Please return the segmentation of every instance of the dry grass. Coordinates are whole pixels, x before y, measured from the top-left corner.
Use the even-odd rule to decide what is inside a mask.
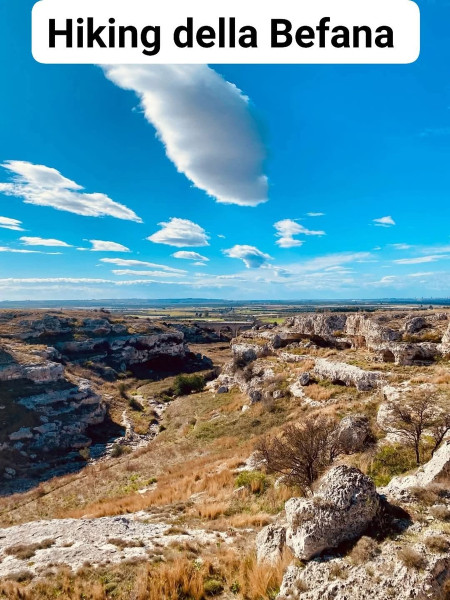
[[[325,387],[318,384],[311,384],[306,388],[306,392],[307,396],[313,400],[321,402],[323,401],[327,401],[333,397],[335,390],[331,388]]]
[[[258,564],[253,553],[245,555],[230,549],[217,549],[200,560],[192,560],[181,554],[176,554],[163,563],[124,564],[106,569],[83,568],[75,575],[66,570],[21,584],[11,581],[0,583],[0,598],[7,600],[49,600],[56,597],[60,600],[105,600],[112,598],[119,600],[188,600],[204,600],[222,590],[244,600],[272,600],[278,591],[284,572],[292,557],[288,552],[274,565]]]
[[[425,558],[418,552],[412,548],[408,547],[405,547],[398,551],[398,557],[408,569],[420,570],[424,568],[426,564]]]

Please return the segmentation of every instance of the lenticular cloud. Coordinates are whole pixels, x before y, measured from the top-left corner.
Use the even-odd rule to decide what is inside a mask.
[[[249,109],[248,99],[236,86],[225,80],[207,65],[118,65],[105,68],[105,75],[119,87],[136,92],[140,98],[147,120],[153,124],[165,146],[167,155],[179,171],[185,174],[194,184],[221,203],[254,206],[267,201],[268,183],[263,168],[265,157],[265,149],[255,121]]]

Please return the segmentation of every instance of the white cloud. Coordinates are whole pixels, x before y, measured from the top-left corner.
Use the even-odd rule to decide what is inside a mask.
[[[370,282],[366,285],[381,286],[386,285],[390,285],[396,282],[398,278],[394,275],[383,276],[379,281]]]
[[[189,220],[177,218],[172,218],[167,222],[158,223],[161,229],[147,238],[150,241],[177,247],[194,247],[209,246],[208,241],[209,237],[203,228]]]
[[[110,252],[130,252],[130,249],[123,245],[115,242],[110,241],[96,240],[88,240],[92,244],[92,248],[88,249],[91,251]]]
[[[259,268],[266,264],[267,260],[271,259],[270,255],[264,253],[255,247],[247,245],[236,245],[233,247],[223,251],[227,257],[241,259],[247,268]]]
[[[309,212],[308,211],[307,216],[312,217],[316,217],[325,216],[325,213],[321,212]]]
[[[397,264],[418,264],[434,262],[438,260],[450,258],[448,255],[429,255],[429,256],[401,259],[392,261]]]
[[[154,125],[170,159],[175,165],[178,171],[184,173],[194,184],[221,203],[255,206],[267,200],[268,188],[267,178],[264,174],[265,148],[250,108],[248,98],[234,85],[228,82],[206,65],[118,65],[105,68],[105,74],[113,82],[124,89],[135,91],[139,97],[147,120]]]
[[[182,277],[185,275],[183,274],[174,273],[166,271],[145,271],[129,269],[112,270],[115,275],[121,275],[119,276],[128,275],[132,275],[141,276],[148,277],[146,276],[157,277]]]
[[[282,248],[287,248],[299,246],[303,245],[303,241],[294,239],[294,235],[320,236],[325,235],[325,231],[316,231],[310,230],[292,219],[284,219],[275,223],[274,226],[277,232],[276,235],[279,239],[275,243]]]
[[[397,244],[392,244],[392,248],[393,247],[398,250],[407,250],[412,248],[413,246],[403,243],[395,243]]]
[[[20,237],[20,241],[22,241],[24,245],[29,246],[37,246],[58,247],[71,247],[70,245],[63,241],[55,239],[48,239],[37,237],[30,237],[24,236]]]
[[[373,219],[373,221],[376,225],[377,226],[388,227],[393,226],[396,224],[392,217],[390,216],[384,216],[384,217]]]
[[[62,254],[59,252],[45,252],[33,250],[19,249],[12,248],[1,246],[0,248],[0,252],[10,253],[31,254],[47,254],[51,255]]]
[[[203,266],[201,267],[207,266],[206,263],[202,262],[194,262],[193,265],[196,266]]]
[[[22,222],[16,219],[5,217],[1,217],[0,215],[0,228],[8,229],[18,231],[23,231],[23,230],[22,226],[21,228]]]
[[[175,258],[180,259],[208,262],[209,260],[210,259],[196,252],[190,251],[178,251],[171,255]]]
[[[146,267],[159,269],[175,273],[186,273],[187,271],[181,269],[173,268],[168,266],[150,262],[131,259],[111,258],[101,258],[100,262],[112,264],[119,266],[131,267],[136,266]]]
[[[55,169],[42,165],[36,165],[28,162],[11,160],[5,162],[2,166],[14,175],[11,183],[0,183],[0,193],[12,196],[23,198],[25,203],[49,207],[85,216],[97,217],[102,216],[110,216],[120,219],[141,222],[143,221],[129,208],[110,199],[107,195],[100,193],[92,193],[88,194],[83,192],[83,187],[65,177]]]

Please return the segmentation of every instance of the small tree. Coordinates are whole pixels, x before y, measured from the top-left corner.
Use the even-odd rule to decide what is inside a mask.
[[[297,485],[302,488],[311,489],[313,483],[331,463],[338,454],[339,450],[336,433],[337,423],[332,419],[320,416],[306,418],[302,425],[288,425],[283,431],[282,435],[269,440],[264,438],[257,447],[261,457],[265,460],[268,471],[283,474],[289,484]]]
[[[450,417],[448,413],[448,399],[444,399],[437,394],[429,390],[421,389],[409,393],[404,399],[388,402],[388,421],[384,428],[386,432],[395,434],[402,439],[405,444],[411,447],[414,451],[417,465],[421,464],[423,440],[424,434],[429,432],[434,440],[433,454],[440,444],[446,434],[450,429]]]

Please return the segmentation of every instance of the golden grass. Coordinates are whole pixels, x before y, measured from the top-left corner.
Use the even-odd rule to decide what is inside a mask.
[[[200,560],[183,554],[184,550],[171,550],[174,554],[168,555],[167,562],[154,563],[148,562],[118,565],[106,568],[83,568],[75,575],[65,568],[54,574],[49,574],[33,581],[26,580],[25,575],[22,583],[7,581],[0,583],[0,598],[7,600],[49,600],[55,598],[62,600],[106,600],[110,598],[117,600],[191,600],[205,600],[212,595],[214,590],[232,593],[235,598],[249,600],[272,600],[278,591],[285,570],[293,557],[287,550],[276,564],[258,564],[254,552],[245,554],[230,548],[213,548],[208,555],[202,556]]]

